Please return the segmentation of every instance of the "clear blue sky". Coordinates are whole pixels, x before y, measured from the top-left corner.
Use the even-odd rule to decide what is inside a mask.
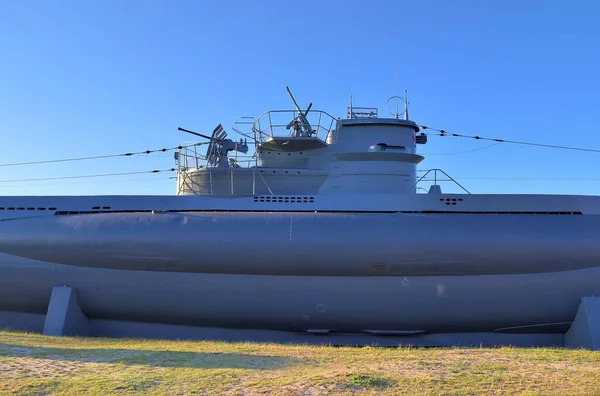
[[[597,118],[600,108],[600,2],[588,0],[570,1],[298,1],[76,1],[0,0],[0,164],[25,161],[107,154],[175,146],[193,137],[177,131],[178,126],[209,133],[220,122],[228,129],[239,116],[255,116],[269,109],[291,107],[284,86],[289,85],[299,102],[344,118],[349,95],[353,94],[355,105],[378,107],[384,113],[387,97],[408,88],[413,121],[459,133],[554,144],[600,148],[600,129]],[[432,137],[421,151],[428,156],[419,168],[442,168],[475,193],[545,193],[600,194],[599,154],[537,148],[502,144],[467,153],[447,155],[482,148],[490,143],[465,139]],[[60,181],[10,183],[0,182],[0,195],[91,194],[174,194],[175,182],[163,174]],[[170,168],[174,164],[170,154],[20,167],[0,167],[0,180],[123,172]],[[547,178],[589,178],[590,180],[547,180]],[[542,178],[536,181],[492,178]]]

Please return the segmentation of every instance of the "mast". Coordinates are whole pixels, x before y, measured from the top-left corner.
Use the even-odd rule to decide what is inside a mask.
[[[350,113],[348,118],[352,119],[353,118],[352,115],[352,94],[350,94]]]
[[[405,102],[404,117],[405,120],[409,120],[408,107],[408,101],[407,90],[405,90],[405,94],[404,98]]]

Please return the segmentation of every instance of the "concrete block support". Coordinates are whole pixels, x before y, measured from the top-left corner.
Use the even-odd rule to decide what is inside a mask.
[[[43,335],[64,336],[88,336],[90,333],[88,319],[82,312],[77,300],[75,289],[65,286],[56,286],[53,289],[43,330]]]
[[[565,335],[565,348],[582,348],[594,350],[600,350],[600,297],[582,297],[580,305],[577,314],[570,328]]]

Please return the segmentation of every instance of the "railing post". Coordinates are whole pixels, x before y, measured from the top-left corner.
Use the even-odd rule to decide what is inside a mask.
[[[318,135],[318,134],[320,130],[321,126],[321,124],[320,126],[321,122],[322,114],[324,113],[319,112],[319,117],[317,125],[317,127],[316,132],[317,130],[317,137]]]

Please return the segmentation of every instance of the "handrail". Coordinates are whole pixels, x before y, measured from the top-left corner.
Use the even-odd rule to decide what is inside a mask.
[[[263,174],[261,168],[244,168],[242,173],[233,169],[216,170],[209,168],[203,168],[204,179],[200,182],[196,179],[194,170],[190,173],[183,171],[178,174],[178,194],[201,195],[230,194],[234,195],[244,191],[253,194],[262,189],[262,194],[290,194],[282,192],[281,188],[287,192],[290,185],[295,185],[299,182],[293,179],[287,180],[278,180],[274,185],[266,178],[267,174]],[[427,189],[417,185],[424,182],[433,182],[436,186],[441,182],[453,182],[468,194],[472,193],[441,169],[430,169],[414,183],[410,183],[411,187],[407,190],[399,189],[397,193],[405,193],[410,194],[415,193],[414,188],[418,194],[427,193]],[[348,185],[364,185],[373,183],[369,181],[347,181]],[[220,176],[215,177],[216,173]]]
[[[254,162],[254,167],[258,167],[259,161],[258,146],[270,137],[279,136],[287,136],[293,134],[293,128],[290,127],[290,121],[296,119],[299,114],[298,110],[271,110],[263,112],[259,117],[240,117],[234,122],[232,127],[233,131],[240,135],[253,140],[255,145],[255,153],[251,156],[241,156],[236,149],[234,158],[230,158],[231,165],[235,167],[245,163],[245,167],[250,168],[250,163]],[[326,141],[334,130],[334,123],[338,120],[326,111],[318,110],[311,110],[306,115],[312,129],[320,139]],[[205,167],[212,167],[208,162],[206,156],[198,153],[194,145],[194,148],[182,147],[177,153],[175,157],[179,171],[193,169],[199,169]],[[278,134],[277,131],[286,131],[282,134]]]
[[[444,180],[439,180],[437,176],[437,172],[441,173],[445,176],[451,181],[453,182],[468,194],[472,194],[469,191],[454,179],[441,169],[433,168],[435,169],[430,169],[425,172],[419,179],[417,179],[415,183],[408,189],[409,191],[416,187],[418,183],[419,183],[424,180],[424,179],[427,175],[433,171],[434,173],[434,185],[437,185],[438,180],[441,181],[446,181]]]
[[[185,170],[177,173],[181,179],[180,183],[178,179],[177,192],[177,196],[186,193],[193,195],[200,195],[199,191],[201,191],[204,185],[199,183],[194,180],[193,176],[190,176]],[[270,195],[275,195],[268,183],[265,179],[262,173],[255,170],[252,173],[252,191],[255,195],[257,181],[256,176],[258,176],[268,191]],[[235,195],[235,189],[234,170],[227,170],[230,174],[230,178],[226,185],[230,187],[231,195]],[[215,195],[214,189],[213,172],[210,168],[207,168],[208,176],[209,177],[208,184],[210,191],[209,195]],[[218,182],[223,184],[223,181]]]
[[[353,106],[347,108],[347,119],[355,119],[374,118],[378,118],[378,108],[364,107],[357,107]]]
[[[286,132],[283,136],[291,135],[292,132],[287,132],[290,121],[297,118],[299,114],[298,110],[271,110],[263,112],[255,121],[252,127],[257,142],[263,142],[267,137],[282,136],[275,133],[280,130],[285,130]],[[319,110],[311,110],[307,115],[311,128],[319,135],[321,131],[326,135],[330,133],[333,128],[335,122],[337,121],[335,117],[325,111]],[[281,116],[287,114],[285,118]]]

